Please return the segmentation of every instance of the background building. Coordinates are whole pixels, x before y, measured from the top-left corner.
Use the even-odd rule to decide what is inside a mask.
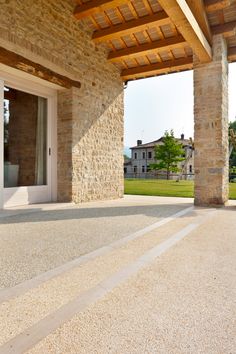
[[[150,165],[156,162],[154,157],[155,155],[155,146],[163,144],[164,136],[159,139],[148,143],[142,144],[142,140],[137,140],[137,145],[131,148],[131,159],[124,162],[124,173],[126,178],[132,177],[137,178],[151,178],[155,177],[160,178],[166,178],[166,174],[165,171],[154,171],[150,169]],[[181,161],[179,164],[179,168],[182,170],[177,174],[171,173],[170,179],[171,178],[173,179],[180,175],[181,179],[193,179],[194,173],[194,153],[193,144],[191,139],[185,139],[183,133],[180,138],[176,138],[177,141],[182,144],[182,146],[185,152],[183,157],[186,157],[185,161]]]

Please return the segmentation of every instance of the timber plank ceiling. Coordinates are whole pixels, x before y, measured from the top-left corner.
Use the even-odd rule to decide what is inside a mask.
[[[212,58],[212,35],[221,33],[225,36],[228,47],[228,62],[236,61],[236,0],[131,0],[78,0],[74,13],[75,17],[86,22],[93,32],[92,39],[95,43],[105,43],[109,49],[108,61],[113,63],[121,70],[121,77],[125,81],[154,76],[193,69],[193,52],[197,55],[201,62],[210,62]]]

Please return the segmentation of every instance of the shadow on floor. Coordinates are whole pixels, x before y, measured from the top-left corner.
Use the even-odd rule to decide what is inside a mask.
[[[14,224],[28,222],[35,222],[35,223],[48,221],[90,219],[95,218],[118,217],[122,216],[143,215],[151,217],[157,217],[159,218],[171,216],[179,211],[192,206],[192,203],[185,203],[181,204],[174,204],[152,205],[125,206],[111,207],[104,207],[92,208],[94,207],[82,208],[70,207],[63,209],[46,210],[38,209],[27,209],[23,214],[21,209],[20,214],[16,215],[7,216],[0,219],[0,224]]]

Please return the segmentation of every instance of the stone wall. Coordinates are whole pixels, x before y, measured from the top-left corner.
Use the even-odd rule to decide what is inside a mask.
[[[72,199],[77,202],[92,200],[122,197],[123,193],[123,87],[118,70],[106,60],[107,50],[103,45],[96,46],[91,40],[91,32],[84,22],[75,20],[72,14],[76,2],[67,0],[41,0],[33,2],[29,0],[2,0],[0,8],[1,23],[0,28],[0,45],[44,66],[56,72],[81,82],[81,89],[73,89],[58,93],[58,200],[63,201],[68,201]]]
[[[194,79],[194,106],[195,134],[194,138],[195,146],[195,205],[223,205],[228,199],[228,73],[227,50],[225,40],[221,35],[213,36],[213,59],[212,63],[201,65],[195,60]]]

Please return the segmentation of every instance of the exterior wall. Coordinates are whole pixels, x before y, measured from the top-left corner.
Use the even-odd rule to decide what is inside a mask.
[[[123,193],[123,86],[118,70],[106,61],[107,49],[102,46],[96,46],[91,39],[91,33],[85,22],[79,21],[73,18],[74,2],[69,0],[40,0],[34,3],[30,0],[2,0],[0,10],[1,19],[0,30],[0,45],[48,68],[56,72],[81,82],[81,89],[72,89],[59,92],[58,97],[58,200],[79,202],[91,200],[122,197]]]
[[[228,199],[228,73],[227,50],[226,44],[224,38],[220,35],[213,37],[213,62],[207,64],[201,65],[195,62],[194,79],[194,92],[195,140],[195,201],[195,205],[223,205]]]
[[[154,148],[139,148],[135,149],[136,148],[132,149],[132,173],[134,173],[134,166],[138,167],[137,168],[137,174],[143,174],[142,169],[143,165],[145,168],[145,170],[144,175],[145,177],[145,173],[148,172],[148,166],[153,163],[155,162],[154,157]],[[148,153],[151,153],[152,158],[150,158],[148,157]],[[137,159],[135,159],[135,152],[137,155]],[[145,154],[145,158],[143,158],[143,153]]]
[[[194,176],[194,150],[188,147],[186,147],[184,148],[185,152],[185,156],[187,161],[186,160],[185,164],[181,163],[182,169],[184,166],[184,174],[193,174]]]
[[[126,163],[125,161],[124,166],[124,176],[127,177],[132,176],[133,172],[133,168],[131,162]]]
[[[154,147],[150,147],[146,148],[139,147],[137,148],[132,148],[131,166],[128,173],[128,170],[127,172],[127,176],[130,177],[135,177],[135,175],[140,178],[147,178],[148,166],[156,162],[154,158],[155,154],[155,149]],[[194,174],[194,154],[193,150],[188,147],[185,147],[184,149],[185,151],[186,157],[187,159],[190,154],[192,156],[191,157],[186,164],[184,171],[185,174]],[[153,172],[149,174],[157,176],[157,172]],[[152,158],[148,158],[148,153],[151,153]],[[182,168],[183,163],[179,163],[179,168]],[[192,172],[190,172],[190,164],[192,167]],[[165,173],[163,173],[159,171],[159,174],[163,175]],[[136,174],[134,171],[134,167],[136,167]],[[142,169],[144,165],[144,169],[145,171],[144,173]],[[143,158],[143,153],[145,154],[145,158]],[[175,173],[174,178],[176,178],[176,174]],[[137,157],[136,159],[135,157],[135,153]],[[189,178],[191,179],[191,175]]]

